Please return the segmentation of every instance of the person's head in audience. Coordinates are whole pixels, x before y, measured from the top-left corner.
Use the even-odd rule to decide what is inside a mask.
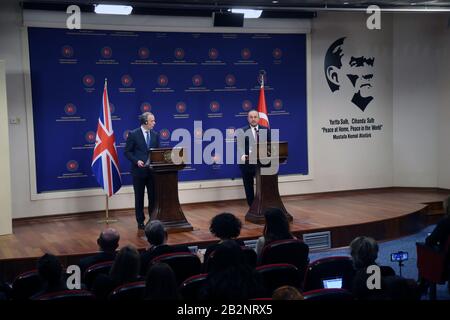
[[[46,253],[38,260],[37,267],[38,273],[40,277],[48,288],[56,287],[60,285],[62,281],[62,266],[60,262],[57,257],[51,254]]]
[[[265,295],[260,276],[256,271],[244,263],[242,249],[236,241],[232,240],[226,240],[220,244],[214,252],[214,263],[211,268],[211,270],[208,274],[207,283],[204,289],[204,299],[217,301],[230,300],[243,300],[261,297]]]
[[[378,256],[378,252],[379,248],[377,242],[371,237],[362,236],[354,239],[350,244],[350,252],[353,262],[355,269],[367,268],[368,266],[376,264],[376,260]]]
[[[152,220],[146,225],[145,229],[145,233],[147,240],[151,246],[158,246],[166,243],[168,236],[167,232],[162,222],[158,220]]]
[[[242,225],[241,221],[232,214],[230,213],[222,213],[215,216],[211,221],[210,227],[209,229],[212,234],[223,241],[226,240],[233,239],[237,238],[240,234],[241,229]]]
[[[117,230],[112,228],[109,228],[101,232],[97,240],[97,243],[100,249],[105,252],[114,253],[118,247],[119,245],[120,236]]]
[[[180,298],[178,291],[178,288],[175,275],[173,271],[170,266],[164,263],[158,263],[151,266],[147,273],[146,278],[146,282],[145,299],[152,300],[179,300]]]
[[[288,239],[294,238],[290,232],[290,228],[289,223],[286,216],[280,209],[276,208],[270,208],[264,213],[265,219],[265,225],[263,233],[266,243],[267,244],[272,241]]]
[[[129,245],[122,248],[118,253],[111,268],[110,272],[110,276],[114,283],[118,285],[134,281],[138,278],[140,269],[140,256],[137,250],[133,246]]]
[[[285,285],[287,286],[284,286],[280,287],[273,292],[272,299],[275,300],[303,300],[304,298],[302,294],[294,287]]]
[[[220,271],[232,267],[237,267],[244,263],[244,259],[241,247],[239,245],[236,241],[232,240],[226,240],[219,244],[213,253],[214,257],[214,262],[211,267],[211,271]]]

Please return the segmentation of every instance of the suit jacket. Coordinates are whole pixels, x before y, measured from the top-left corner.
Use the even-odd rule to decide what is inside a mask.
[[[129,132],[127,139],[125,148],[124,153],[127,158],[131,163],[131,174],[134,176],[146,176],[150,170],[147,168],[142,168],[138,167],[137,162],[140,160],[146,163],[148,159],[148,150],[145,138],[143,133],[140,127]],[[150,132],[151,143],[150,141],[150,148],[160,148],[160,142],[159,135],[156,131],[152,130]]]
[[[244,145],[240,144],[238,138],[238,143],[237,147],[239,159],[241,159],[242,155],[246,155],[249,156],[250,152],[254,150],[256,145],[256,141],[251,130],[252,130],[250,124],[240,129],[244,131],[245,135]],[[269,142],[271,141],[271,134],[270,129],[264,126],[259,125],[259,143],[262,143],[266,141]],[[254,164],[249,164],[249,160],[246,160],[245,163],[240,163],[241,168],[248,166],[254,166]],[[267,129],[267,135],[262,133]]]
[[[145,251],[146,252],[141,253],[140,259],[141,261],[141,266],[140,271],[141,275],[145,276],[149,268],[149,265],[152,259],[164,254],[180,252],[190,252],[190,251],[188,247],[184,245],[177,245],[173,246],[165,244],[150,248]]]
[[[79,264],[80,269],[82,274],[91,266],[93,265],[101,262],[112,261],[115,259],[116,253],[112,253],[101,251],[94,255],[90,256],[80,259]]]

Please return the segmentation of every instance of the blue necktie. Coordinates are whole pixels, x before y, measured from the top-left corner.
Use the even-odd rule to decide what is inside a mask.
[[[147,148],[150,149],[151,138],[150,137],[150,131],[147,131],[146,134],[146,140]]]

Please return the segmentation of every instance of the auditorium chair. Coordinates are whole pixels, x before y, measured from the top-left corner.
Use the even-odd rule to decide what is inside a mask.
[[[180,287],[180,292],[183,299],[184,300],[190,301],[194,301],[199,300],[200,295],[201,291],[205,285],[207,279],[207,275],[208,274],[205,273],[196,275],[190,277],[183,282]]]
[[[83,276],[83,282],[86,286],[86,288],[91,289],[94,282],[96,278],[99,274],[108,274],[113,264],[113,261],[105,261],[107,262],[103,262],[95,264],[87,268]]]
[[[444,250],[440,250],[437,248],[429,246],[424,243],[418,242],[416,243],[417,255],[417,263],[419,278],[420,282],[424,280],[430,284],[430,300],[436,300],[436,288],[437,284],[444,284],[449,280],[450,264],[450,237],[449,235]]]
[[[201,262],[197,255],[191,253],[181,252],[176,253],[170,253],[161,255],[151,260],[150,265],[158,263],[166,263],[171,267],[175,274],[178,287],[185,280],[194,275],[201,274]]]
[[[272,242],[263,247],[260,263],[260,265],[264,265],[282,263],[291,264],[295,266],[299,271],[299,276],[301,281],[303,282],[304,277],[309,260],[308,256],[309,252],[309,248],[303,241],[296,239],[289,239],[285,240],[281,240]]]
[[[272,295],[273,291],[282,286],[288,285],[293,287],[300,288],[301,282],[299,275],[299,270],[294,265],[288,264],[269,264],[267,265],[257,266],[256,270],[261,276],[264,286],[270,295]]]
[[[145,281],[136,281],[138,282],[133,282],[121,285],[113,290],[108,297],[109,300],[113,300],[115,301],[119,300],[124,301],[131,301],[142,300],[144,299],[145,289],[146,286]]]
[[[319,290],[315,290],[304,292],[303,294],[304,300],[315,301],[349,301],[353,300],[353,298],[352,294],[348,291],[344,289],[317,289]]]
[[[245,263],[252,268],[252,269],[256,267],[257,259],[256,251],[251,248],[244,246],[241,247],[243,256],[244,263]],[[211,252],[211,253],[206,261],[204,267],[203,265],[203,270],[207,273],[211,271],[215,261],[214,257],[215,251]]]
[[[61,301],[84,301],[95,300],[95,296],[90,292],[86,290],[65,290],[63,291],[53,292],[40,295],[37,296],[32,299],[35,300],[51,300],[56,301],[54,300]]]
[[[26,272],[22,273],[17,276],[12,283],[12,291],[11,295],[13,300],[24,300],[28,299],[35,294],[42,290],[42,283],[37,271],[38,270],[33,270]]]
[[[340,279],[342,284],[341,288],[351,291],[352,287],[352,283],[355,272],[351,258],[346,256],[336,256],[334,257],[329,257],[320,259],[315,261],[309,265],[306,271],[304,286],[303,285],[304,291],[308,291],[325,288],[324,283],[331,282],[335,279]],[[334,284],[339,284],[339,281],[335,281]]]

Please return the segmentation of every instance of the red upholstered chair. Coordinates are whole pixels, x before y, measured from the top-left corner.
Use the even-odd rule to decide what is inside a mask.
[[[256,251],[251,248],[244,246],[241,247],[244,262],[252,268],[256,268],[257,259]],[[205,263],[203,267],[204,268],[203,270],[207,273],[211,271],[213,266],[215,262],[214,255],[215,257],[215,251],[212,251]]]
[[[14,280],[12,284],[12,300],[25,300],[38,293],[42,288],[42,283],[37,271],[38,270],[30,270],[32,271],[25,272],[18,275]]]
[[[87,268],[83,276],[83,282],[89,290],[90,289],[91,289],[95,279],[99,274],[108,274],[113,264],[113,261],[105,261],[107,262],[103,262],[95,264]]]
[[[182,296],[183,300],[191,301],[195,301],[199,299],[201,291],[205,285],[206,283],[207,277],[207,273],[202,273],[204,274],[200,274],[190,277],[183,282],[180,287],[180,292]]]
[[[142,300],[144,299],[145,289],[146,286],[145,281],[136,281],[138,282],[133,282],[122,285],[114,289],[111,293],[108,298],[110,300],[133,301]]]
[[[317,289],[319,290],[308,291],[303,293],[304,300],[317,301],[348,301],[353,300],[353,298],[352,294],[348,291],[344,289]]]
[[[164,254],[154,258],[149,264],[152,265],[158,263],[166,263],[171,267],[175,274],[177,280],[177,284],[180,285],[185,280],[190,277],[201,273],[201,262],[197,255],[190,253],[180,252],[178,253],[174,253]]]
[[[299,276],[302,282],[303,282],[305,272],[308,265],[309,259],[308,257],[309,253],[309,248],[303,241],[296,239],[289,239],[287,240],[281,240],[272,242],[266,245],[263,249],[261,258],[260,265],[276,264],[280,263],[291,264],[295,266],[299,271]]]
[[[255,270],[261,275],[263,283],[266,289],[268,294],[272,295],[273,291],[282,286],[289,285],[298,288],[300,287],[301,282],[299,270],[294,266],[290,264],[271,264],[267,265],[259,266]]]
[[[34,296],[33,300],[47,300],[68,301],[84,301],[95,300],[95,296],[90,292],[86,290],[63,290],[65,291],[61,291],[43,294],[35,297]]]
[[[440,250],[429,246],[424,243],[416,243],[417,255],[417,268],[418,266],[419,279],[424,280],[431,284],[430,291],[430,299],[436,299],[436,284],[443,284],[448,281],[449,275],[450,253],[450,237],[449,235],[444,250]]]
[[[317,260],[308,265],[305,277],[304,291],[308,291],[325,288],[324,281],[334,279],[340,279],[342,282],[342,289],[352,290],[352,283],[355,272],[351,258],[346,256],[337,256],[333,257],[329,257]]]

